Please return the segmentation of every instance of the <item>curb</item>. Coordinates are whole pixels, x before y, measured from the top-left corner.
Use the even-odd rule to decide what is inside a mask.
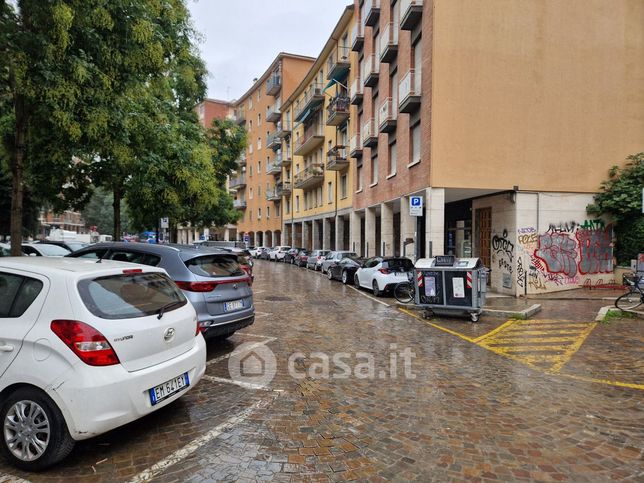
[[[644,319],[644,312],[632,310],[627,310],[621,311],[623,310],[617,308],[613,305],[605,306],[600,309],[595,319],[596,322],[601,322],[605,321],[609,314],[614,313],[619,314],[623,312],[626,313],[631,314],[635,317],[642,319]]]
[[[515,319],[526,320],[533,316],[535,314],[539,312],[542,308],[540,304],[534,304],[531,306],[521,311],[491,309],[483,308],[481,314],[482,315]],[[414,311],[424,311],[424,308],[411,304],[404,304],[397,302],[391,305],[393,306]]]

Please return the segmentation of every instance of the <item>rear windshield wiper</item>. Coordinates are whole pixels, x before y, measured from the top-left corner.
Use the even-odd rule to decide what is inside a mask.
[[[160,320],[163,316],[166,310],[170,309],[177,305],[181,305],[184,303],[181,301],[173,301],[161,307],[157,312],[157,319],[159,319]]]

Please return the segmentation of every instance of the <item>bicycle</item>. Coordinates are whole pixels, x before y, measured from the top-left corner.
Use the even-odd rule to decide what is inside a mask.
[[[624,283],[629,286],[629,291],[618,298],[615,302],[616,307],[621,310],[632,310],[644,303],[644,293],[640,285],[643,277],[635,276],[631,278],[624,276],[623,279]]]
[[[410,275],[408,276],[409,280],[404,282],[400,282],[395,285],[393,292],[393,294],[397,301],[401,303],[408,303],[413,301],[415,297],[415,288]]]

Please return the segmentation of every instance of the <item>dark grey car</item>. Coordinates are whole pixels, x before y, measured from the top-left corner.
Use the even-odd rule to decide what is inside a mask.
[[[356,253],[352,251],[332,251],[327,253],[325,259],[321,263],[321,270],[324,274],[332,263],[337,263],[341,260],[346,257],[357,257]]]
[[[178,245],[161,245],[137,243],[111,242],[96,244],[73,253],[68,257],[85,258],[108,259],[162,267],[181,289],[193,305],[197,313],[199,325],[205,337],[228,336],[254,322],[254,309],[251,285],[252,280],[239,264],[235,254],[220,249]]]

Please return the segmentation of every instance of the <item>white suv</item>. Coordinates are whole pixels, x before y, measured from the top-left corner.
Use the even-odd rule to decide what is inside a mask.
[[[276,248],[278,249],[275,253],[275,261],[279,262],[280,261],[284,262],[285,257],[287,253],[291,248],[290,246],[280,246]]]
[[[72,449],[75,441],[90,438],[135,420],[173,402],[199,381],[205,372],[206,352],[205,342],[198,329],[195,310],[183,294],[161,269],[127,263],[66,258],[7,257],[0,259],[0,422],[2,428],[0,450],[11,464],[26,470],[41,470],[63,459]]]
[[[357,270],[354,276],[354,282],[356,286],[373,290],[374,296],[380,296],[387,292],[391,292],[398,283],[409,281],[409,276],[413,271],[413,263],[410,259],[402,257],[375,257],[365,261],[361,268]]]

